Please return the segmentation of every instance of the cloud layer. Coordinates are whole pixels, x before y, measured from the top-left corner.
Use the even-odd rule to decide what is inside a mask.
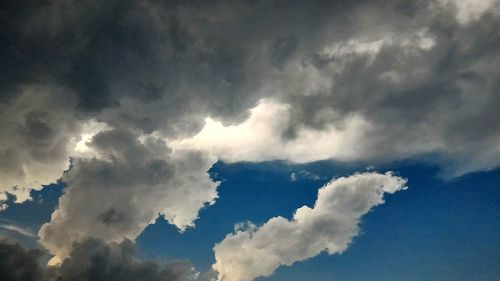
[[[485,1],[480,6],[488,8],[474,10],[460,4],[435,2],[407,4],[386,2],[380,6],[363,5],[354,7],[314,28],[310,33],[291,32],[298,43],[293,43],[294,52],[287,51],[288,57],[281,67],[261,67],[263,85],[258,91],[265,93],[265,97],[251,112],[250,118],[238,126],[227,126],[211,118],[197,136],[179,141],[179,147],[196,147],[210,150],[227,161],[285,159],[297,162],[307,162],[327,159],[373,161],[386,161],[424,155],[435,155],[448,176],[455,176],[478,170],[490,169],[498,165],[500,130],[496,108],[500,105],[498,77],[500,66],[500,57],[495,47],[498,43],[500,21],[498,1]]]
[[[235,233],[227,235],[224,240],[217,244],[214,248],[216,262],[213,267],[219,274],[219,281],[251,281],[258,277],[271,275],[279,266],[290,265],[295,262],[307,259],[317,255],[324,251],[331,255],[345,251],[354,238],[359,232],[358,226],[360,218],[376,206],[384,203],[384,193],[390,194],[405,188],[406,180],[396,176],[389,172],[385,174],[373,173],[363,173],[332,180],[319,190],[317,199],[313,208],[304,206],[296,210],[292,220],[288,220],[282,217],[274,217],[259,227],[250,223],[246,226],[240,226],[236,228]]]
[[[149,134],[155,131],[170,139],[182,139],[210,129],[204,118],[210,117],[225,126],[238,124],[247,119],[250,109],[267,101],[275,104],[283,116],[256,125],[271,127],[264,137],[254,135],[238,139],[249,146],[244,148],[220,137],[215,144],[195,140],[196,146],[212,150],[230,150],[219,155],[230,160],[288,159],[299,162],[331,158],[343,160],[388,160],[435,153],[450,173],[456,175],[497,166],[499,157],[499,129],[497,123],[499,58],[498,51],[499,1],[438,1],[386,1],[382,4],[352,1],[348,3],[272,2],[217,2],[206,4],[192,2],[120,1],[66,1],[62,2],[8,1],[2,23],[8,31],[1,34],[3,68],[7,70],[0,83],[2,113],[1,190],[16,195],[19,202],[29,198],[29,190],[57,180],[68,165],[67,157],[73,155],[71,142],[82,137],[78,126],[94,119],[113,127]],[[279,152],[265,151],[265,139],[271,139]],[[315,139],[311,152],[306,151],[305,144]]]

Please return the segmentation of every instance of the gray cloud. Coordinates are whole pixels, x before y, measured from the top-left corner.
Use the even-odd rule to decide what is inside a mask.
[[[436,156],[448,176],[456,176],[473,171],[495,168],[499,163],[500,124],[496,110],[500,104],[498,81],[500,56],[495,46],[499,44],[500,16],[497,9],[499,1],[486,1],[477,4],[484,9],[470,9],[459,4],[436,2],[419,2],[414,5],[386,1],[380,5],[362,5],[346,8],[340,15],[321,21],[317,18],[312,29],[305,19],[290,17],[288,24],[295,27],[292,18],[308,27],[306,32],[298,28],[291,37],[279,37],[270,42],[260,41],[262,45],[268,46],[272,64],[276,65],[277,50],[286,55],[286,64],[277,69],[260,62],[261,86],[258,90],[269,100],[289,107],[279,115],[266,119],[271,128],[266,136],[272,142],[275,136],[283,138],[274,145],[251,141],[255,146],[246,147],[243,154],[240,147],[235,148],[222,137],[212,144],[207,144],[206,137],[193,146],[222,151],[220,156],[231,161],[285,159],[300,162],[335,158],[341,160],[385,161],[429,154]],[[332,130],[329,142],[313,142]],[[305,147],[307,142],[312,148],[310,153],[298,151],[293,147]],[[353,120],[363,121],[363,128],[353,127]],[[346,147],[331,144],[346,138]],[[294,42],[288,51],[286,38]],[[275,153],[283,147],[287,147],[283,152]],[[469,17],[465,23],[460,17]],[[276,21],[283,20],[278,14]]]
[[[71,95],[66,95],[62,89],[55,87],[36,85],[30,85],[19,89],[18,95],[7,98],[0,106],[0,204],[7,199],[6,192],[16,196],[16,202],[21,203],[30,198],[30,189],[41,189],[45,185],[55,182],[60,177],[63,170],[69,168],[69,156],[72,149],[71,144],[75,144],[77,139],[75,135],[79,127],[78,120],[73,114],[75,101]]]
[[[188,261],[181,261],[165,263],[149,260],[142,260],[137,256],[134,244],[130,240],[126,240],[121,243],[114,243],[108,244],[96,239],[89,239],[75,245],[73,250],[59,267],[47,267],[40,264],[43,252],[37,249],[27,250],[18,244],[13,244],[6,240],[0,240],[0,276],[6,281],[79,281],[109,281],[113,280],[128,281],[142,280],[147,281],[175,281],[202,280],[209,275],[197,273]]]
[[[18,195],[21,201],[28,197],[30,189],[55,180],[67,166],[69,135],[79,138],[77,130],[64,130],[61,125],[73,126],[72,118],[85,122],[92,117],[111,126],[150,133],[157,130],[169,138],[193,135],[203,127],[205,117],[210,116],[226,124],[236,124],[248,117],[248,109],[255,106],[262,97],[290,105],[291,118],[276,131],[286,144],[306,129],[321,131],[330,126],[343,130],[351,116],[359,116],[369,122],[370,128],[362,133],[356,145],[360,152],[358,158],[375,159],[394,159],[429,153],[438,154],[454,174],[497,166],[499,129],[495,110],[498,106],[498,35],[499,15],[495,13],[496,1],[487,1],[473,9],[444,1],[388,1],[374,5],[370,4],[297,1],[293,3],[279,2],[215,2],[210,4],[193,1],[182,2],[90,1],[41,2],[13,1],[7,3],[2,23],[2,67],[8,70],[0,84],[0,100],[5,107],[20,99],[32,84],[48,93],[49,99],[69,99],[62,104],[73,104],[66,110],[43,103],[46,98],[34,97],[30,106],[45,108],[19,114],[31,135],[25,136],[37,150],[27,156],[14,146],[22,143],[17,137],[23,129],[10,123],[4,125],[9,131],[2,139],[10,143],[1,150],[3,160],[11,164],[2,164],[1,172],[8,181],[2,184],[2,189]],[[22,168],[34,163],[54,168],[46,179],[32,180]],[[57,113],[57,122],[41,124],[40,119]],[[12,191],[16,183],[22,192]]]
[[[440,153],[455,163],[450,172],[460,174],[471,170],[492,168],[497,165],[500,132],[498,115],[494,109],[500,105],[498,81],[500,55],[493,47],[499,43],[500,16],[488,13],[464,27],[457,22],[447,10],[430,11],[423,10],[416,13],[416,22],[403,22],[399,30],[384,29],[380,35],[364,34],[353,37],[370,42],[381,40],[391,40],[372,54],[360,54],[344,55],[340,53],[321,52],[308,67],[315,68],[330,79],[332,86],[311,95],[285,95],[284,99],[292,105],[294,115],[292,124],[295,128],[305,126],[320,130],[330,123],[342,125],[348,116],[359,115],[371,123],[371,128],[359,142],[365,157],[392,159],[423,153]],[[430,48],[419,47],[418,42],[406,44],[408,30],[425,30],[425,36],[434,42]],[[374,21],[373,27],[366,29],[367,33],[385,25],[387,20],[377,17],[384,13],[390,13],[395,19],[402,18],[395,13],[375,11],[371,17]],[[332,118],[322,118],[324,112],[331,112]]]
[[[194,277],[196,273],[189,262],[182,262],[168,263],[163,265],[157,262],[151,261],[142,261],[136,256],[134,244],[130,240],[126,240],[118,244],[116,243],[107,244],[99,240],[94,239],[90,239],[75,245],[73,250],[67,259],[58,267],[48,270],[53,280],[103,281],[118,280],[128,281],[139,280],[156,281],[165,280],[190,280]]]
[[[73,243],[82,241],[89,237],[94,237],[107,242],[120,242],[126,238],[134,240],[147,225],[155,221],[158,215],[162,215],[181,230],[194,226],[194,222],[197,218],[199,209],[214,202],[217,197],[216,188],[218,184],[210,179],[207,172],[216,160],[199,151],[180,151],[172,152],[161,139],[150,137],[138,141],[137,136],[122,130],[109,130],[97,134],[89,145],[97,151],[99,157],[87,159],[75,159],[72,163],[72,167],[62,178],[69,186],[59,201],[59,207],[52,215],[51,222],[43,225],[39,233],[43,245],[57,256],[56,260],[60,261],[70,253]]]
[[[39,250],[26,250],[18,244],[14,244],[8,243],[8,241],[4,239],[0,239],[0,276],[2,276],[2,280],[9,281],[40,281],[45,280],[45,270],[38,264],[38,260],[43,254],[43,252]]]

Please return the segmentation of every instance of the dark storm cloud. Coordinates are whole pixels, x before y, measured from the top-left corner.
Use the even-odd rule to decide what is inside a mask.
[[[0,239],[0,275],[4,281],[40,281],[45,280],[45,269],[38,264],[38,261],[43,254],[43,252],[39,250],[25,250],[20,244],[12,244],[4,239]]]
[[[0,76],[1,139],[0,157],[1,191],[13,193],[20,202],[29,198],[29,190],[56,181],[69,165],[68,158],[74,155],[72,149],[80,137],[81,125],[92,119],[103,122],[112,127],[146,133],[157,131],[168,137],[190,136],[201,129],[207,116],[221,119],[226,124],[238,123],[248,117],[248,109],[254,106],[260,98],[270,94],[260,89],[270,76],[267,72],[283,68],[302,45],[306,47],[314,43],[313,35],[304,36],[331,16],[349,10],[353,4],[319,2],[313,5],[303,2],[290,3],[286,1],[261,2],[137,1],[8,1],[4,3],[0,20],[0,67],[5,75]],[[5,202],[6,196],[2,193],[0,200]]]
[[[283,37],[279,37],[273,41],[270,59],[270,63],[280,68],[293,53],[297,47],[298,41],[294,37],[290,36],[285,36]]]
[[[13,91],[6,90],[35,82],[52,81],[76,93],[80,109],[113,126],[136,128],[148,133],[160,129],[171,135],[194,133],[200,129],[206,116],[213,115],[229,123],[243,120],[249,107],[254,106],[260,97],[275,96],[275,93],[262,92],[261,85],[273,83],[273,78],[287,76],[297,66],[275,73],[273,67],[281,68],[288,60],[301,60],[335,80],[335,85],[322,97],[301,95],[301,88],[293,83],[285,91],[283,101],[291,103],[295,109],[297,126],[302,124],[319,128],[327,121],[317,117],[325,107],[332,108],[340,116],[350,113],[359,113],[391,128],[394,115],[404,121],[401,127],[414,126],[437,111],[450,109],[433,108],[439,103],[456,104],[460,90],[457,83],[464,83],[475,91],[489,90],[496,94],[495,85],[490,85],[498,65],[490,65],[488,71],[466,69],[479,60],[490,58],[490,64],[495,63],[498,40],[498,17],[488,14],[466,26],[458,23],[452,10],[435,5],[431,9],[428,1],[385,1],[375,5],[326,1],[203,2],[155,1],[90,1],[38,2],[32,3],[13,1],[5,5],[2,61],[8,75],[1,84],[3,96]],[[320,53],[324,47],[353,38],[362,38],[366,41],[408,33],[423,27],[437,42],[431,51],[407,55],[408,46],[384,46],[367,68],[365,55],[355,54],[333,58]],[[380,75],[391,70],[398,71],[416,81],[392,82],[380,79]],[[421,82],[410,71],[424,63],[428,64]],[[333,70],[341,64],[345,68],[339,76],[334,78]],[[456,123],[467,124],[475,121],[457,118]],[[491,118],[489,109],[482,118]],[[496,98],[491,104],[493,109],[497,104]]]
[[[132,98],[134,103],[143,103],[146,109],[151,102],[159,102],[168,107],[160,113],[158,106],[152,106],[153,111],[148,113],[143,107],[135,115],[129,112],[125,115],[120,110],[111,117],[107,115],[101,118],[113,125],[132,126],[148,132],[166,126],[168,133],[178,133],[186,130],[199,128],[201,120],[189,117],[195,109],[205,113],[216,106],[220,113],[226,115],[238,115],[257,100],[252,98],[243,105],[236,106],[246,98],[242,90],[246,87],[245,61],[249,55],[243,43],[228,42],[220,32],[189,30],[200,27],[200,22],[189,22],[180,15],[182,8],[191,4],[143,2],[135,1],[72,1],[50,2],[34,5],[25,5],[16,1],[6,5],[4,20],[2,68],[9,71],[1,85],[2,96],[15,90],[21,85],[52,81],[75,92],[78,98],[78,107],[84,112],[99,112],[107,108],[118,108],[125,97]],[[187,118],[181,128],[167,128],[183,117]],[[167,125],[160,121],[171,118]]]
[[[109,281],[115,280],[126,281],[166,281],[189,280],[198,275],[193,269],[189,262],[160,263],[155,261],[142,260],[137,257],[134,244],[130,241],[126,240],[119,244],[115,243],[108,244],[96,239],[90,239],[75,245],[73,250],[67,259],[58,267],[46,267],[41,264],[42,251],[37,249],[27,250],[18,244],[14,244],[4,240],[0,240],[0,275],[4,281]]]
[[[127,1],[53,1],[30,3],[15,1],[5,4],[2,61],[8,74],[0,84],[2,95],[11,92],[21,85],[51,81],[75,92],[80,110],[94,114],[109,109],[113,114],[97,114],[98,118],[117,126],[131,126],[149,132],[158,129],[163,129],[170,134],[189,132],[199,130],[205,116],[211,114],[233,122],[246,116],[246,110],[256,104],[261,94],[256,93],[262,80],[260,68],[267,67],[260,59],[252,60],[260,55],[262,46],[269,50],[269,63],[279,67],[289,58],[301,40],[306,40],[304,33],[330,16],[351,8],[352,4],[320,2],[310,6],[307,2],[221,2],[206,3],[195,1]],[[131,98],[133,103],[140,104],[132,113],[127,108],[125,98]]]
[[[90,239],[79,244],[75,245],[73,250],[70,255],[59,267],[52,270],[51,275],[54,280],[95,281],[111,281],[115,280],[126,281],[142,280],[153,281],[161,281],[188,280],[189,276],[195,274],[191,265],[187,262],[180,262],[163,265],[153,261],[142,261],[137,258],[134,245],[131,241],[126,240],[119,244],[114,243],[108,244],[98,240]]]

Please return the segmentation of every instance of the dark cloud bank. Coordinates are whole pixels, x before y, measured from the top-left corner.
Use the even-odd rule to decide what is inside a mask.
[[[210,273],[202,275],[196,272],[188,262],[161,263],[157,261],[140,260],[137,256],[133,242],[126,240],[118,244],[116,243],[106,244],[96,239],[90,239],[74,246],[73,250],[67,259],[58,267],[47,267],[41,263],[44,252],[37,249],[27,250],[18,244],[5,240],[0,240],[0,275],[4,281],[109,281],[113,280],[128,281],[173,281],[202,280],[209,280]]]
[[[372,124],[358,145],[365,159],[392,159],[430,153],[443,158],[444,165],[457,174],[497,166],[499,126],[496,110],[499,106],[499,20],[496,1],[488,9],[464,22],[459,18],[462,8],[446,1],[212,1],[128,1],[6,1],[2,12],[1,59],[3,73],[0,83],[1,103],[10,109],[27,95],[32,102],[26,110],[5,113],[2,135],[9,134],[2,149],[2,172],[17,175],[4,185],[14,185],[17,179],[31,176],[30,164],[56,165],[59,170],[67,168],[68,143],[82,122],[92,118],[112,126],[144,133],[159,131],[163,136],[176,137],[193,135],[201,129],[207,116],[222,120],[226,125],[242,122],[261,98],[269,98],[292,107],[291,117],[280,131],[285,143],[293,139],[302,127],[320,131],[330,125],[340,128],[353,116],[361,116]],[[26,189],[36,184],[27,180]]]

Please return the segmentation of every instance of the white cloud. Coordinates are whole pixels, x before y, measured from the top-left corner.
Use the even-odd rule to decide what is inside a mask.
[[[494,13],[499,14],[500,5],[500,1],[496,0],[438,0],[438,3],[443,6],[444,5],[451,5],[455,7],[456,11],[456,18],[459,23],[464,25],[469,23],[469,22],[478,20],[483,14],[489,11]]]
[[[372,33],[365,36],[367,38],[355,38],[340,42],[324,48],[319,54],[324,57],[333,58],[338,58],[350,55],[366,55],[370,56],[369,62],[373,62],[375,56],[380,52],[382,48],[394,46],[400,48],[428,50],[431,49],[436,43],[425,27],[414,31],[408,31],[402,34],[394,33],[381,34],[374,38]]]
[[[335,179],[319,190],[317,200],[313,208],[305,206],[298,208],[291,221],[281,217],[275,217],[259,227],[248,222],[247,227],[239,225],[232,234],[228,234],[225,239],[214,247],[216,262],[213,267],[219,274],[219,281],[250,281],[261,276],[270,276],[279,266],[288,265],[313,257],[324,251],[330,254],[341,253],[347,249],[352,240],[359,232],[358,226],[360,218],[375,206],[384,203],[384,194],[396,192],[405,188],[406,180],[396,176],[390,172],[383,174],[370,172]]]
[[[111,127],[105,123],[99,122],[93,119],[91,119],[81,125],[80,135],[71,154],[72,157],[83,158],[88,158],[99,157],[98,153],[89,146],[91,142],[93,137],[97,134],[101,132],[106,131],[111,129]]]
[[[31,229],[30,228],[19,225],[17,223],[1,219],[0,220],[0,230],[5,230],[7,231],[16,233],[17,235],[21,235],[26,236],[30,238],[36,238],[37,236],[35,232]]]
[[[225,126],[220,122],[207,117],[205,126],[198,134],[190,138],[169,141],[170,146],[174,149],[197,149],[209,152],[222,160],[230,162],[243,161],[261,161],[281,159],[302,163],[325,159],[332,159],[349,160],[359,158],[362,151],[360,147],[355,147],[363,133],[370,128],[370,124],[359,116],[354,116],[348,120],[344,128],[340,129],[330,126],[323,130],[316,130],[309,128],[301,128],[294,139],[290,140],[283,139],[281,134],[290,120],[290,106],[266,100],[262,100],[256,108],[252,108],[250,117],[242,123],[237,125]]]
[[[292,172],[290,175],[290,180],[292,181],[296,181],[300,179],[307,179],[316,181],[322,179],[319,175],[315,174],[315,173],[304,170],[300,170],[302,171]]]

